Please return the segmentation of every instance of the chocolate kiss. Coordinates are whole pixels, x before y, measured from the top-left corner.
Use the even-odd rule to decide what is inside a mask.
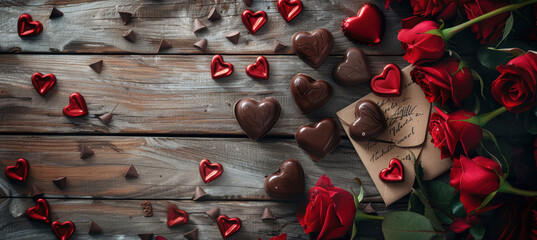
[[[304,172],[302,166],[297,160],[289,159],[282,162],[280,166],[278,171],[272,174],[265,178],[265,190],[270,196],[280,198],[292,198],[301,196],[304,192],[305,187]]]
[[[385,130],[386,126],[386,121],[381,109],[377,104],[370,100],[362,100],[357,103],[355,107],[355,113],[356,119],[350,127],[349,131],[352,138],[357,141],[369,140],[369,139],[377,137]]]
[[[325,118],[313,125],[305,125],[299,128],[296,134],[296,141],[299,146],[315,161],[319,161],[327,155],[331,153],[339,144],[341,140],[339,126],[335,120],[331,118]]]
[[[281,108],[277,100],[273,98],[266,98],[258,102],[256,100],[249,98],[243,98],[236,102],[234,108],[235,116],[239,124],[248,137],[256,141],[263,137],[275,124],[280,116]]]

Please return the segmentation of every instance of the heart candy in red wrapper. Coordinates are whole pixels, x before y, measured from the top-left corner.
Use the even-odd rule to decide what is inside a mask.
[[[382,73],[374,77],[371,81],[371,87],[373,92],[378,95],[383,96],[398,96],[401,94],[402,86],[401,76],[401,72],[398,66],[394,64],[387,64],[384,68]]]
[[[217,163],[212,163],[207,159],[203,159],[200,163],[199,169],[202,180],[206,183],[210,182],[214,180],[220,176],[223,172],[223,167],[221,164]]]
[[[185,211],[178,209],[176,205],[172,205],[168,207],[167,224],[167,226],[170,227],[178,225],[182,225],[187,223],[189,219],[189,215]]]
[[[256,33],[266,22],[267,20],[267,16],[266,12],[262,11],[255,12],[255,13],[250,10],[246,9],[242,14],[241,17],[244,25],[249,31],[252,35]]]
[[[18,26],[17,24],[18,30],[18,35],[21,37],[30,37],[38,35],[42,32],[43,28],[43,25],[38,21],[33,21],[31,15],[25,13],[20,16],[18,20]]]
[[[26,159],[20,158],[20,160],[19,158],[14,166],[7,166],[5,169],[5,174],[7,178],[16,181],[20,182],[25,183],[26,181],[30,166],[28,161]]]
[[[211,63],[211,75],[213,79],[218,79],[230,76],[233,72],[233,65],[230,63],[224,62],[224,61],[221,55],[215,55],[212,60]]]
[[[230,218],[225,215],[222,215],[218,217],[217,222],[218,227],[223,238],[226,239],[238,231],[239,231],[242,225],[241,220],[238,218]]]
[[[64,115],[68,116],[69,117],[79,117],[84,116],[88,114],[88,111],[86,103],[84,97],[79,93],[75,92],[70,95],[69,100],[69,105],[64,108],[63,111]]]
[[[256,79],[262,79],[267,80],[269,77],[269,64],[267,60],[264,56],[259,56],[254,64],[251,64],[246,67],[246,72],[249,77]]]
[[[361,8],[356,16],[345,19],[342,23],[342,30],[345,36],[350,40],[356,43],[363,43],[371,45],[377,45],[381,43],[384,32],[385,25],[383,15],[381,11],[374,4],[366,3]]]
[[[302,0],[278,0],[277,2],[277,6],[278,10],[284,19],[288,22],[289,22],[293,19],[302,11],[303,5],[301,1]]]
[[[59,240],[67,240],[75,233],[76,229],[75,224],[71,221],[67,221],[63,223],[62,223],[58,221],[54,221],[51,225],[53,231]]]
[[[389,163],[389,164],[388,168],[382,169],[379,175],[380,180],[387,183],[398,182],[400,182],[404,181],[404,173],[403,166],[400,160],[393,158]]]
[[[39,221],[42,221],[48,223],[50,222],[49,207],[48,202],[44,199],[38,199],[36,202],[35,206],[27,209],[26,214],[29,218]]]
[[[56,77],[52,74],[48,74],[44,75],[40,73],[34,73],[31,78],[33,86],[40,95],[44,96],[50,89],[54,87],[57,81]]]

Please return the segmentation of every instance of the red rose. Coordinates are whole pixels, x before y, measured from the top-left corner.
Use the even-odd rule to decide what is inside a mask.
[[[413,8],[414,14],[422,17],[427,17],[431,16],[437,19],[441,19],[445,20],[451,18],[456,14],[458,6],[458,0],[411,0],[410,2]]]
[[[326,175],[322,175],[314,187],[309,190],[307,194],[307,206],[299,211],[296,216],[300,224],[303,226],[305,233],[311,233],[318,234],[317,239],[322,240],[334,239],[342,237],[349,231],[353,224],[356,209],[353,196],[347,191],[332,185],[331,181]]]
[[[528,110],[536,104],[537,78],[537,54],[532,52],[528,52],[509,61],[507,65],[498,66],[497,69],[501,74],[497,79],[492,82],[492,94],[495,100],[505,106],[507,110],[516,113],[520,113]]]
[[[481,44],[490,44],[495,42],[503,35],[503,31],[505,27],[506,22],[511,13],[507,12],[495,16],[475,24],[471,26],[472,32],[477,33],[476,39],[480,40]],[[505,6],[509,5],[509,2],[504,0],[461,0],[461,3],[467,15],[470,20],[489,12]]]
[[[461,233],[465,231],[474,225],[481,222],[481,220],[478,216],[474,216],[476,215],[465,218],[455,218],[451,224],[450,223],[449,229],[455,232],[456,233]]]
[[[449,100],[451,99],[455,105],[460,106],[463,100],[471,94],[473,89],[473,79],[471,69],[466,67],[459,69],[460,61],[454,58],[446,58],[442,60],[431,64],[427,64],[415,67],[410,74],[413,81],[420,85],[425,94],[428,101],[431,102],[440,102],[442,106]]]
[[[523,239],[530,239],[537,240],[537,198],[533,197],[527,197],[525,198],[516,198],[509,201],[509,204],[505,205],[500,213],[501,219],[499,226],[502,226],[498,239],[512,240]]]
[[[465,120],[475,116],[475,113],[463,109],[447,114],[435,106],[436,111],[431,114],[428,130],[433,139],[431,140],[437,148],[441,149],[441,157],[443,158],[452,156],[456,157],[461,154],[459,149],[456,149],[459,143],[465,155],[468,155],[478,147],[482,136],[482,130],[480,126],[464,121]]]
[[[424,21],[409,29],[400,29],[398,36],[398,40],[402,42],[402,47],[405,52],[404,59],[413,64],[419,64],[427,62],[433,62],[441,58],[444,54],[444,44],[443,37],[429,32],[432,31],[438,30],[439,26],[438,24],[432,21]],[[442,34],[439,30],[438,34]]]
[[[468,215],[479,207],[488,195],[498,189],[500,185],[500,177],[497,175],[504,176],[500,167],[495,161],[488,158],[478,156],[472,159],[465,156],[461,155],[459,159],[455,159],[450,173],[450,185],[460,191],[460,199]],[[488,204],[474,213],[477,214],[491,210],[499,206],[501,204]]]
[[[525,203],[526,201],[526,208],[522,211],[521,220],[522,225],[521,228],[520,232],[519,239],[537,239],[537,198],[533,197],[527,197]]]

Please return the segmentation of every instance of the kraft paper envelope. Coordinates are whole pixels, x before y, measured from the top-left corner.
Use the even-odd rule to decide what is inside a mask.
[[[433,179],[449,169],[452,163],[450,159],[440,159],[440,150],[434,147],[427,129],[431,108],[431,104],[426,100],[423,92],[417,84],[412,82],[409,74],[413,67],[409,66],[401,71],[402,85],[402,92],[400,96],[394,97],[382,97],[371,93],[336,113],[345,131],[349,136],[349,127],[355,120],[355,106],[358,101],[367,99],[377,103],[383,112],[386,119],[387,128],[381,135],[374,140],[368,141],[356,141],[349,137],[354,147],[376,186],[386,205],[390,205],[410,192],[415,179],[414,164],[411,152],[421,161],[424,169],[424,179]],[[388,167],[389,161],[393,158],[398,158],[403,163],[404,173],[404,181],[397,183],[384,183],[378,177],[381,170]]]

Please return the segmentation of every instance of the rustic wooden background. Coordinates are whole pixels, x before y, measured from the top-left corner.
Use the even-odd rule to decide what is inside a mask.
[[[149,232],[172,239],[184,239],[183,234],[195,228],[200,229],[200,239],[221,239],[217,226],[204,212],[215,206],[221,206],[222,214],[243,219],[243,228],[230,239],[265,239],[286,232],[289,239],[308,239],[294,216],[299,203],[272,200],[263,190],[263,177],[278,169],[279,163],[288,158],[299,159],[306,173],[306,187],[311,188],[322,174],[328,175],[336,185],[348,190],[355,185],[352,178],[359,177],[363,181],[366,198],[381,215],[391,210],[406,208],[404,200],[386,208],[363,165],[348,140],[344,139],[339,148],[320,163],[314,162],[295,144],[294,134],[299,126],[327,117],[335,117],[336,112],[369,92],[369,86],[341,87],[332,80],[331,72],[348,47],[358,46],[367,53],[373,74],[380,73],[385,64],[392,63],[405,67],[400,44],[396,38],[401,19],[410,15],[410,9],[400,8],[384,10],[384,0],[304,0],[303,12],[290,23],[286,23],[276,10],[276,0],[254,0],[250,9],[267,11],[268,23],[252,37],[242,25],[240,14],[248,7],[240,0],[28,0],[24,1],[0,0],[0,158],[1,170],[21,157],[30,160],[31,172],[26,185],[12,185],[0,174],[0,239],[55,239],[48,225],[28,221],[23,211],[34,204],[29,195],[33,183],[42,189],[49,200],[53,219],[61,221],[71,220],[78,226],[74,239],[138,239],[137,234]],[[253,142],[244,135],[233,116],[232,107],[235,101],[243,97],[263,98],[269,96],[276,98],[282,106],[282,115],[273,130],[261,142]],[[290,47],[277,55],[272,52],[274,38],[290,45],[292,34],[298,31],[310,31],[320,27],[330,30],[335,37],[335,46],[324,64],[316,70],[301,62]],[[345,38],[340,30],[341,20],[354,15],[364,2],[373,2],[384,12],[386,23],[385,39],[380,46],[356,45]],[[300,72],[331,82],[334,88],[334,97],[326,106],[308,115],[302,115],[294,105],[289,89],[291,77]],[[43,34],[30,39],[19,39],[16,28],[18,16],[27,12],[44,25]],[[72,119],[64,117],[62,110],[72,92],[79,92],[85,97],[90,114],[83,118]],[[214,54],[222,54],[225,60],[234,64],[236,70],[231,77],[215,81],[210,78],[210,60]],[[270,63],[270,79],[266,81],[251,80],[244,72],[245,66],[254,62],[257,55],[265,55]],[[205,185],[198,174],[199,161],[204,158],[224,164],[224,174],[214,182]],[[33,88],[29,77],[36,72],[56,74],[58,85],[43,98]],[[185,226],[166,228],[166,205],[173,202],[191,214],[191,220]],[[95,237],[87,235],[90,219],[99,224],[104,230],[103,235]],[[79,144],[87,144],[96,154],[87,160],[79,159]],[[144,217],[140,204],[144,200],[152,201],[155,214],[151,217]],[[130,163],[136,166],[139,174],[137,179],[127,180],[122,176]],[[196,186],[204,188],[209,195],[204,201],[191,201]],[[212,7],[216,7],[222,16],[221,20],[210,22],[204,18]],[[193,34],[194,18],[201,18],[209,30]],[[67,175],[67,189],[61,190],[55,187],[50,180]],[[110,126],[103,125],[97,117],[114,109],[114,116]],[[261,221],[261,215],[265,207],[269,207],[278,218],[274,221]],[[191,45],[202,37],[209,41],[207,52],[201,52]],[[225,34],[237,30],[241,32],[239,44],[234,45],[225,38]],[[87,65],[102,59],[105,66],[101,74],[94,73]],[[163,37],[173,44],[173,48],[157,54],[158,44]],[[117,11],[133,12],[133,19],[125,27]],[[133,27],[137,40],[131,43],[122,38],[122,34]],[[48,19],[53,6],[64,12],[64,16],[57,19]],[[368,228],[364,234],[379,237],[380,229],[378,224]]]

